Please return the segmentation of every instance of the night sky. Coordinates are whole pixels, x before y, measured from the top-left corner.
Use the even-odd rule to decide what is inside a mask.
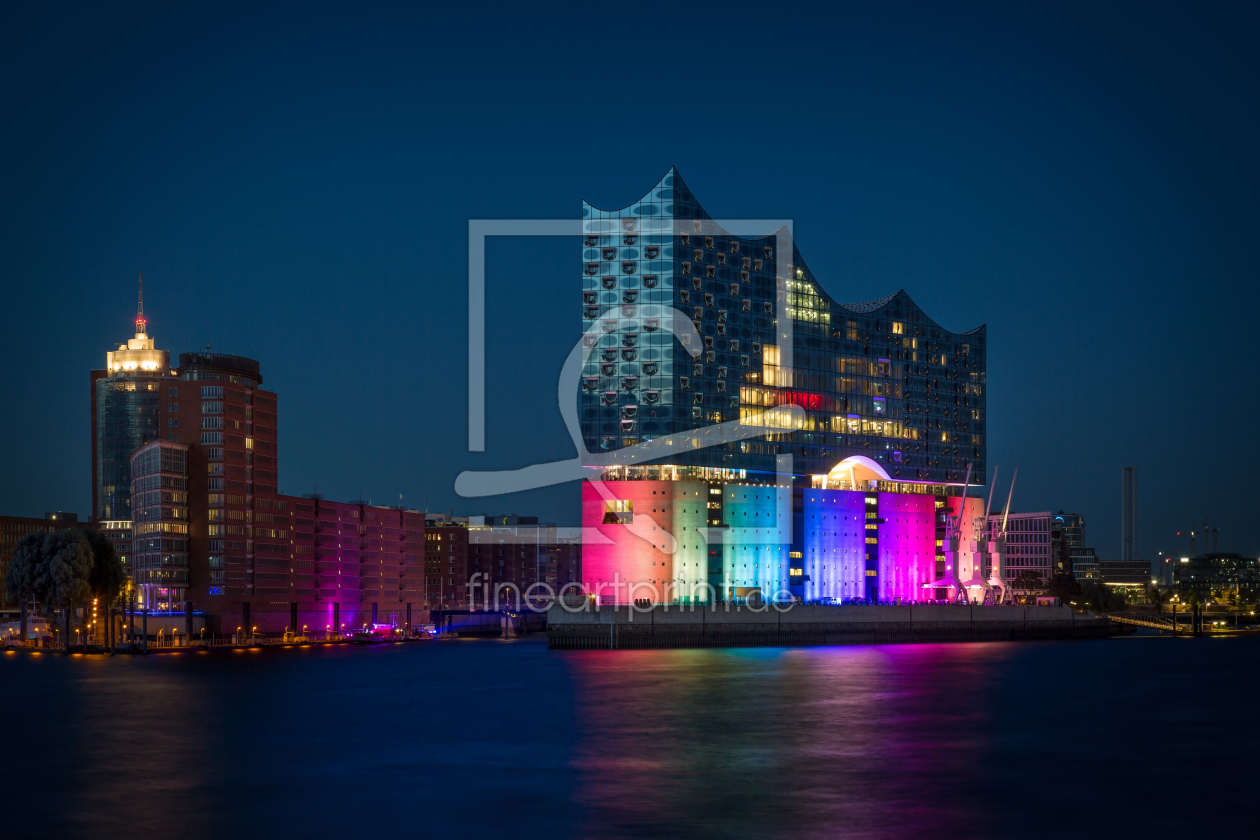
[[[1189,549],[1173,532],[1211,518],[1225,550],[1260,552],[1255,482],[1257,257],[1260,60],[1256,7],[1056,4],[798,6],[670,4],[422,7],[202,5],[188,9],[7,4],[0,11],[0,243],[8,385],[0,418],[0,512],[90,511],[89,371],[131,333],[139,271],[152,335],[173,354],[206,346],[260,358],[267,388],[280,393],[281,490],[465,513],[534,513],[565,525],[578,521],[575,485],[513,497],[463,501],[451,488],[460,469],[502,469],[574,456],[555,401],[558,369],[579,333],[579,241],[496,240],[488,253],[488,451],[467,453],[466,317],[467,225],[469,218],[577,218],[583,198],[610,210],[636,201],[673,165],[714,217],[791,218],[806,262],[834,299],[859,302],[904,288],[942,326],[958,331],[989,324],[989,464],[1021,468],[1015,508],[1083,512],[1089,541],[1106,560],[1118,557],[1121,466],[1139,467],[1139,554]]]

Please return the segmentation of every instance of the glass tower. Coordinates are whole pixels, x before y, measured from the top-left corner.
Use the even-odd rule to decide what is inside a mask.
[[[795,405],[804,410],[800,429],[685,451],[667,460],[679,466],[774,473],[777,456],[792,455],[796,476],[824,475],[848,455],[869,456],[895,480],[946,483],[961,482],[970,464],[973,483],[985,477],[985,326],[957,334],[938,325],[903,290],[869,302],[839,304],[816,279],[784,229],[761,237],[734,236],[719,226],[699,204],[673,168],[644,198],[621,210],[604,211],[583,202],[583,325],[587,356],[581,385],[580,413],[586,450],[596,456],[669,434],[690,431],[733,420],[753,425],[768,406]],[[690,319],[698,344],[684,347],[672,321],[679,316]]]
[[[586,463],[594,469],[583,490],[583,525],[600,531],[605,540],[583,546],[583,581],[600,599],[678,601],[780,598],[785,590],[806,600],[851,599],[874,601],[989,597],[994,587],[975,534],[978,492],[964,502],[963,485],[986,483],[986,327],[956,333],[935,323],[903,290],[866,302],[841,303],[825,290],[805,262],[786,227],[756,235],[735,234],[705,212],[673,168],[643,199],[616,211],[583,204],[582,298],[583,360],[578,405]]]
[[[168,351],[156,349],[154,341],[147,333],[141,287],[134,337],[107,354],[106,370],[92,371],[93,514],[98,521],[126,522],[131,519],[131,487],[130,456],[141,445],[159,437],[159,411],[165,381],[172,377]]]

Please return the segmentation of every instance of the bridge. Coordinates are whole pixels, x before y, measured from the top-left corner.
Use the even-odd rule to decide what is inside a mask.
[[[1190,632],[1191,628],[1187,625],[1178,624],[1173,616],[1136,611],[1123,611],[1125,612],[1108,613],[1107,617],[1111,620],[1120,623],[1169,631],[1175,633],[1179,630],[1184,633]]]

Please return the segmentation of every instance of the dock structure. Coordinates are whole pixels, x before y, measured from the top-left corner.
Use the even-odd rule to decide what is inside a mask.
[[[1069,607],[934,605],[880,606],[768,605],[761,607],[720,604],[712,605],[590,606],[576,610],[559,602],[548,610],[547,640],[551,649],[629,649],[835,645],[1038,640],[1097,639],[1109,636],[1109,622],[1090,613],[1074,613]]]

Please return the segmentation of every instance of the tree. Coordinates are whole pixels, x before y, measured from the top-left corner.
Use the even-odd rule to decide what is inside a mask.
[[[1030,570],[1024,569],[1019,572],[1013,584],[1015,590],[1025,592],[1039,590],[1043,587],[1042,579],[1035,573]]]
[[[89,575],[88,582],[92,595],[100,600],[103,605],[111,605],[123,590],[127,582],[126,573],[110,539],[104,533],[97,531],[87,531],[86,536],[92,552],[92,567]]]
[[[1157,606],[1157,612],[1161,614],[1163,605],[1169,598],[1169,594],[1167,590],[1158,586],[1152,586],[1148,589],[1147,596],[1150,603]]]
[[[70,614],[74,603],[86,601],[91,591],[88,581],[92,568],[92,550],[87,538],[80,529],[68,530],[55,531],[46,536],[42,546],[42,556],[36,583],[37,596],[52,607],[66,610],[68,628]],[[67,635],[65,642],[67,652],[71,641]]]
[[[1123,611],[1127,605],[1127,600],[1123,593],[1101,583],[1086,582],[1082,587],[1081,598],[1090,609],[1097,613]]]
[[[37,584],[42,558],[43,534],[29,533],[19,540],[5,576],[4,583],[7,599],[21,606],[20,629],[22,643],[25,644],[27,632],[27,608],[29,600],[37,595]]]
[[[1072,574],[1054,574],[1047,591],[1049,595],[1060,598],[1061,602],[1070,603],[1076,603],[1080,598],[1082,590],[1080,584]]]

